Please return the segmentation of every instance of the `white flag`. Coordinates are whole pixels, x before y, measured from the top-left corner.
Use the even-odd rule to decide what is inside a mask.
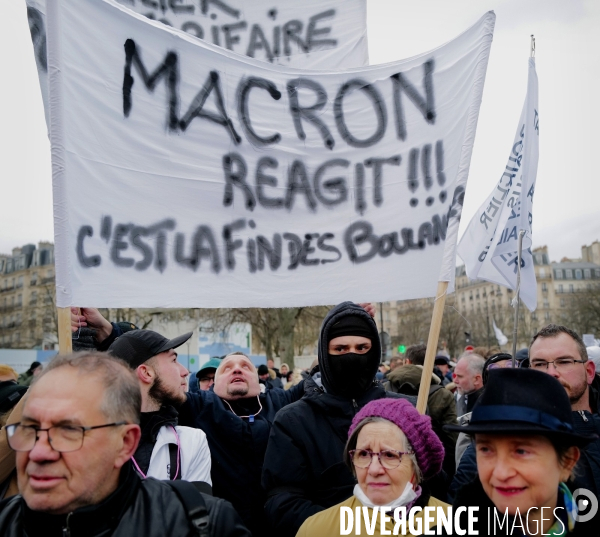
[[[471,280],[478,278],[505,286],[515,290],[517,285],[518,239],[520,230],[524,230],[521,270],[521,284],[520,297],[530,311],[536,310],[537,302],[537,289],[531,248],[532,240],[531,226],[532,220],[532,207],[539,154],[538,84],[534,58],[529,58],[528,86],[527,94],[517,130],[505,170],[493,192],[479,209],[469,224],[458,246],[458,254],[465,263],[467,274]]]
[[[508,338],[504,335],[500,328],[498,328],[496,324],[494,318],[493,320],[493,327],[496,338],[500,346],[504,345],[508,342]]]

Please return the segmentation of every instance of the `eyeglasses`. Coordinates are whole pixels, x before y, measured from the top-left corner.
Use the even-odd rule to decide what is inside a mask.
[[[76,451],[82,448],[85,433],[90,430],[123,425],[127,424],[126,420],[109,424],[87,427],[83,426],[69,425],[55,426],[44,429],[33,426],[20,424],[20,423],[5,426],[9,446],[15,451],[23,452],[32,450],[36,442],[39,438],[39,432],[44,431],[48,432],[48,441],[53,450],[63,453]]]
[[[553,361],[539,360],[530,360],[530,368],[542,371],[547,371],[549,364],[553,364],[553,365],[558,371],[567,372],[573,368],[575,363],[584,363],[584,360],[578,360],[567,358],[560,358]]]
[[[402,455],[410,455],[415,453],[411,451],[404,452],[395,450],[385,450],[378,453],[364,449],[359,450],[351,450],[348,452],[355,467],[360,468],[367,468],[371,465],[373,456],[377,455],[380,465],[387,469],[392,469],[397,468],[400,464],[402,459]]]

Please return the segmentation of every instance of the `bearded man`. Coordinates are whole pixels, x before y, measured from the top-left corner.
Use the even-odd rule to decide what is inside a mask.
[[[109,353],[125,362],[134,371],[141,391],[142,401],[140,423],[142,436],[131,462],[142,477],[152,477],[165,480],[178,479],[194,482],[199,490],[210,494],[211,476],[211,459],[205,433],[198,429],[178,425],[178,414],[176,408],[186,401],[187,378],[188,370],[177,361],[177,354],[175,350],[189,339],[193,333],[188,333],[169,340],[156,332],[149,330],[133,330],[118,337],[109,348]]]
[[[565,389],[570,399],[575,429],[578,434],[599,435],[599,439],[590,443],[581,450],[581,456],[572,483],[573,489],[585,488],[593,492],[597,498],[600,493],[600,380],[595,374],[595,363],[588,359],[586,347],[581,338],[576,332],[562,325],[551,324],[542,328],[534,335],[529,350],[530,368],[550,374],[558,380]]]

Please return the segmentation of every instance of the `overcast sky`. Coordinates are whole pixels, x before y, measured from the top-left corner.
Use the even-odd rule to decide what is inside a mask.
[[[525,96],[530,34],[535,34],[537,42],[536,62],[539,81],[540,132],[540,157],[534,205],[534,246],[548,245],[552,261],[566,257],[580,257],[580,246],[600,239],[600,215],[597,206],[600,195],[600,175],[594,163],[600,151],[596,126],[600,124],[600,108],[598,101],[600,58],[600,1],[592,0],[367,0],[370,59],[372,64],[396,60],[432,49],[450,40],[476,22],[485,11],[494,9],[497,16],[495,33],[486,80],[461,227],[461,234],[474,213],[493,189],[505,166]],[[4,1],[5,21],[9,22],[0,33],[0,62],[3,72],[0,87],[0,180],[2,186],[0,200],[0,252],[9,253],[14,246],[53,239],[50,151],[26,14],[24,0]]]

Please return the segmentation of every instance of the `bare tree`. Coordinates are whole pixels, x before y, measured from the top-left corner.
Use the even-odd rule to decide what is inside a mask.
[[[308,347],[312,347],[316,345],[318,338],[321,325],[325,316],[331,308],[328,306],[318,306],[314,307],[308,307],[304,309],[296,324],[296,330],[294,335],[295,355],[302,355]]]
[[[471,332],[472,329],[468,320],[462,315],[459,312],[455,305],[456,300],[454,296],[449,296],[447,300],[444,311],[439,339],[440,343],[445,342],[447,349],[453,357],[458,356],[461,352],[465,342],[465,337],[464,332]]]
[[[587,333],[596,334],[600,333],[600,284],[594,284],[588,289],[577,291],[569,295],[566,308],[563,310],[560,321],[561,322],[581,334]]]
[[[259,343],[259,348],[264,351],[269,360],[278,355],[288,364],[293,365],[294,349],[294,334],[296,323],[304,308],[284,308],[280,309],[268,308],[230,308],[223,309],[200,310],[199,319],[212,326],[215,331],[225,330],[235,323],[248,323],[252,328],[253,339]]]
[[[392,345],[404,345],[408,346],[413,344],[424,343],[427,341],[432,311],[432,305],[426,304],[419,300],[411,300],[401,304],[398,314],[398,335],[392,338]]]

